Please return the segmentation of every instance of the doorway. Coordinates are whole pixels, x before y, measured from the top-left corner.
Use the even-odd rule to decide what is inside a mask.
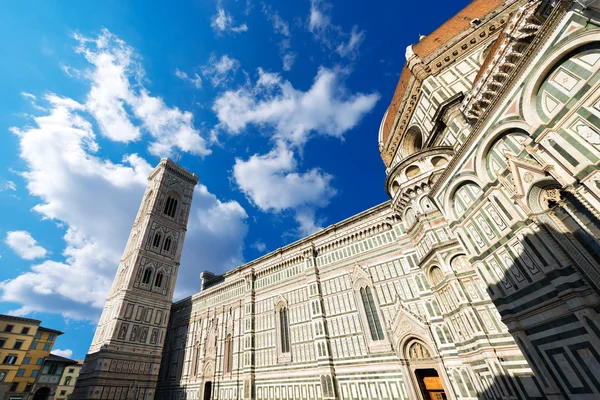
[[[204,389],[203,400],[210,400],[211,398],[212,387],[212,383],[211,381],[207,381],[204,386]]]
[[[36,400],[46,400],[49,398],[50,394],[50,388],[46,387],[43,387],[41,388],[35,392],[33,399]]]
[[[441,378],[436,370],[432,368],[426,369],[419,369],[415,370],[415,374],[421,391],[424,399],[429,400],[447,400],[447,397],[444,391]]]

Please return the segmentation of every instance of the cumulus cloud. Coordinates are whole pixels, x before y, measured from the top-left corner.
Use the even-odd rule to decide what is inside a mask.
[[[5,243],[20,257],[27,260],[32,260],[38,258],[42,258],[46,256],[47,250],[41,246],[38,245],[36,240],[32,237],[30,233],[26,231],[9,231],[5,239]]]
[[[234,91],[230,90],[220,95],[213,104],[213,109],[219,120],[219,127],[231,134],[239,134],[250,124],[274,128],[274,137],[297,146],[304,145],[311,133],[342,138],[343,134],[357,125],[365,114],[372,110],[379,98],[378,93],[364,94],[350,94],[343,85],[343,71],[320,68],[314,80],[312,87],[305,92],[295,89],[290,82],[282,79],[280,75],[258,70],[259,78],[254,86],[244,86]]]
[[[214,87],[223,86],[230,81],[240,65],[239,61],[226,55],[224,55],[219,58],[212,54],[207,64],[201,67],[202,74],[209,79]]]
[[[358,56],[358,49],[365,37],[365,31],[358,31],[358,27],[355,25],[350,33],[345,32],[340,26],[333,24],[329,12],[332,6],[324,0],[311,0],[311,5],[307,25],[308,30],[313,34],[314,38],[326,48],[330,50],[335,50],[341,57],[350,58],[354,58]]]
[[[197,89],[203,88],[202,87],[202,78],[196,73],[195,72],[193,77],[191,77],[185,72],[178,69],[176,69],[175,74],[175,76],[182,80],[186,81],[190,83]]]
[[[280,141],[272,151],[265,155],[254,155],[245,161],[237,158],[234,167],[234,179],[241,190],[251,202],[263,211],[278,213],[289,209],[294,210],[296,220],[299,224],[300,234],[304,235],[312,233],[320,228],[315,221],[314,214],[315,207],[322,207],[327,205],[336,192],[331,186],[332,176],[316,168],[310,170],[303,173],[298,172],[298,166],[293,153]]]
[[[85,103],[81,103],[81,108],[93,116],[102,134],[112,141],[127,142],[139,140],[143,133],[149,133],[153,139],[149,145],[149,151],[155,155],[163,156],[172,154],[175,148],[202,156],[210,154],[205,140],[193,125],[193,116],[190,112],[167,106],[161,97],[152,96],[143,83],[145,72],[139,61],[140,57],[130,46],[104,28],[99,36],[92,39],[78,34],[74,36],[78,43],[76,49],[77,53],[82,54],[91,66],[83,75],[91,84]]]
[[[20,156],[25,166],[22,174],[30,194],[40,201],[33,209],[44,218],[56,221],[66,228],[64,236],[65,246],[61,256],[33,265],[29,271],[0,283],[0,300],[20,304],[11,314],[25,315],[35,312],[61,313],[65,317],[77,319],[94,319],[98,317],[104,304],[146,186],[147,177],[157,160],[149,161],[135,154],[122,154],[122,160],[105,158],[100,150],[93,122],[96,114],[90,111],[85,103],[50,93],[44,96],[48,111],[45,115],[37,116],[22,126],[10,129],[19,138]],[[200,289],[199,271],[206,269],[222,272],[243,262],[243,240],[247,231],[245,210],[235,201],[221,201],[203,185],[198,185],[195,190],[176,292],[177,299],[196,292]],[[181,134],[181,127],[172,129],[176,121],[191,125],[191,120],[182,116],[179,110],[168,108],[161,99],[152,96],[143,89],[136,91],[135,112],[144,122],[144,130],[150,133],[153,152],[164,152],[171,144],[193,154],[197,148],[187,146],[193,138]],[[103,35],[109,42],[93,42],[105,52],[111,53],[109,36],[106,31]]]
[[[73,353],[74,352],[70,349],[66,349],[62,350],[60,349],[56,349],[51,351],[51,354],[56,355],[62,357],[68,358],[70,359],[72,357]]]
[[[238,33],[247,31],[249,29],[245,23],[236,26],[233,18],[221,5],[217,5],[217,13],[211,19],[211,26],[215,32],[220,33],[227,32],[234,33]]]

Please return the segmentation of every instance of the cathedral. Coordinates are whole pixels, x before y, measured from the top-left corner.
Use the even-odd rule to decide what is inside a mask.
[[[148,185],[73,396],[77,399],[207,400],[212,399],[301,400],[324,399],[388,400],[495,399],[600,399],[600,0],[473,0],[465,9],[406,49],[406,61],[393,97],[379,127],[378,146],[386,171],[385,189],[391,199],[221,275],[204,272],[200,278],[201,292],[177,302],[172,301],[196,176],[164,158],[149,177]]]

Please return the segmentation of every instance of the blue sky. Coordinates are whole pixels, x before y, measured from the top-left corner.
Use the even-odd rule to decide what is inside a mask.
[[[176,2],[144,1],[61,2],[39,1],[5,3],[0,18],[0,94],[0,312],[42,319],[44,325],[65,331],[55,346],[62,355],[80,359],[85,356],[144,189],[147,174],[161,157],[181,155],[181,164],[199,176],[176,292],[177,299],[199,291],[199,273],[205,270],[220,273],[387,200],[383,185],[384,167],[377,150],[377,135],[381,119],[390,101],[403,64],[406,47],[428,33],[466,5],[468,1],[438,1],[427,3],[392,1],[385,2],[301,0],[285,2],[246,0],[201,0]]]

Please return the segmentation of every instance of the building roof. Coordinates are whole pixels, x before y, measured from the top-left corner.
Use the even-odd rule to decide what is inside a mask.
[[[0,314],[0,320],[10,320],[22,322],[37,324],[39,324],[42,322],[39,320],[33,319],[20,317],[2,314]]]
[[[70,364],[78,364],[78,361],[70,359],[60,356],[56,355],[51,353],[47,358],[46,360],[49,361],[65,363]]]
[[[58,335],[60,335],[64,334],[64,332],[57,330],[41,326],[37,329],[39,330],[47,332],[54,333]]]
[[[505,0],[474,0],[454,16],[449,19],[442,25],[413,46],[413,50],[422,60],[430,55],[436,50],[447,43],[461,33],[471,27],[471,22],[478,18],[480,19],[507,1]]]

